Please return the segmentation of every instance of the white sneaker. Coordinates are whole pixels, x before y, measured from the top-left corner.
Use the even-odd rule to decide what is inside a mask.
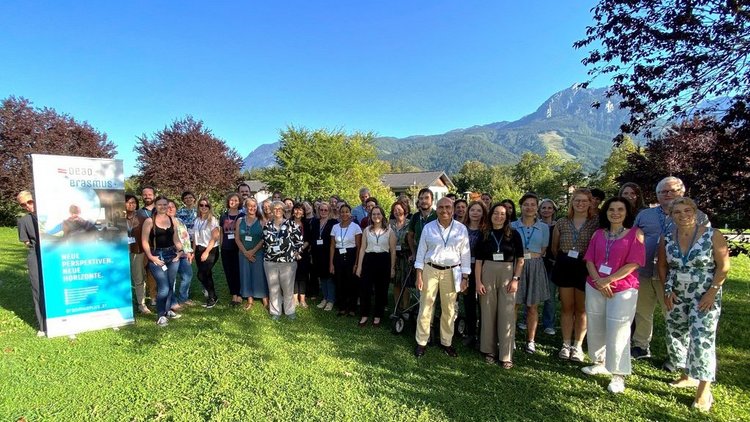
[[[157,325],[161,327],[165,327],[168,325],[168,321],[167,317],[163,316],[162,316],[156,321]]]
[[[180,314],[175,313],[175,312],[170,310],[170,311],[167,312],[167,317],[171,319],[178,319],[182,317],[182,315]]]
[[[38,332],[37,330],[37,337],[42,337],[46,336],[46,333],[43,331],[39,330]]]
[[[525,351],[530,354],[534,354],[536,351],[535,343],[533,342],[528,342],[526,346]]]
[[[609,371],[606,368],[603,363],[599,363],[581,368],[582,372],[588,375],[609,375]]]
[[[332,311],[334,304],[333,302],[328,302],[325,306],[324,311]]]
[[[608,391],[614,394],[618,394],[624,392],[625,388],[624,377],[621,375],[613,375],[611,381],[608,386]]]
[[[585,356],[584,352],[583,352],[582,348],[578,347],[571,347],[570,354],[570,360],[576,362],[584,362]]]
[[[558,357],[565,360],[570,359],[571,353],[571,347],[567,345],[563,345],[558,354]]]
[[[550,327],[551,328],[546,328],[542,331],[546,334],[552,336],[554,336],[556,333],[555,329]]]
[[[317,306],[317,308],[322,309],[327,305],[327,302],[324,298]]]
[[[520,322],[517,324],[517,328],[521,330],[526,330],[527,328],[527,324],[522,322]]]

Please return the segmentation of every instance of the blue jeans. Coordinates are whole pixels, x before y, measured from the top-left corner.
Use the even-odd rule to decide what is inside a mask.
[[[175,305],[183,303],[189,299],[189,291],[193,275],[193,271],[191,263],[188,260],[184,255],[179,261],[177,276],[178,276],[180,281],[179,288],[174,294],[170,303],[170,308]]]
[[[556,309],[557,299],[557,286],[553,283],[549,281],[550,298],[546,300],[543,304],[542,318],[542,322],[543,328],[553,328],[554,330],[555,324]]]
[[[174,261],[177,252],[173,248],[155,249],[151,255],[158,256],[165,264],[166,270],[150,261],[148,265],[149,269],[157,284],[157,314],[160,316],[166,316],[169,309],[167,305],[171,303],[174,292],[174,287],[176,278],[180,263],[179,261]]]
[[[335,290],[335,284],[332,278],[322,278],[321,276],[320,281],[321,287],[322,289],[323,299],[331,303],[335,303],[335,297],[336,299]]]

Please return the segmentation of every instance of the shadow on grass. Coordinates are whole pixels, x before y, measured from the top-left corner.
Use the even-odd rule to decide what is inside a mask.
[[[26,264],[27,252],[24,247],[17,245],[9,245],[4,247],[1,255],[3,262],[0,266],[0,306],[14,314],[35,330],[37,326],[30,285]]]

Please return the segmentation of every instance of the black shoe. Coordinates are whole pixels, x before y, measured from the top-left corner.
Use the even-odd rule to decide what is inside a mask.
[[[651,357],[650,351],[649,348],[633,347],[632,347],[630,351],[631,357],[633,359],[646,359]]]
[[[417,345],[414,352],[416,358],[417,357],[418,358],[424,356],[424,355],[426,351],[426,346]]]
[[[218,298],[209,298],[205,306],[207,308],[213,308],[216,304],[218,302]]]
[[[441,347],[446,354],[447,355],[450,357],[454,358],[458,356],[458,355],[455,349],[451,346],[447,346],[441,345]]]

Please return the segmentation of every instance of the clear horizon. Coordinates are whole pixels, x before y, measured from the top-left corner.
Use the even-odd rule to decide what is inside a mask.
[[[520,118],[532,112],[552,94],[589,78],[581,61],[586,51],[573,49],[572,43],[584,36],[595,1],[552,2],[544,5],[470,2],[385,2],[366,5],[335,1],[248,5],[229,2],[130,2],[126,4],[69,1],[49,3],[33,3],[13,0],[0,3],[0,60],[0,99],[13,95],[29,99],[37,107],[49,107],[92,125],[117,145],[117,159],[123,159],[126,175],[135,172],[136,156],[133,150],[137,136],[151,134],[190,114],[245,157],[259,145],[278,141],[278,133],[289,125],[375,132],[379,136],[401,137],[444,133],[450,130]],[[605,86],[609,80],[596,80],[595,86]]]

